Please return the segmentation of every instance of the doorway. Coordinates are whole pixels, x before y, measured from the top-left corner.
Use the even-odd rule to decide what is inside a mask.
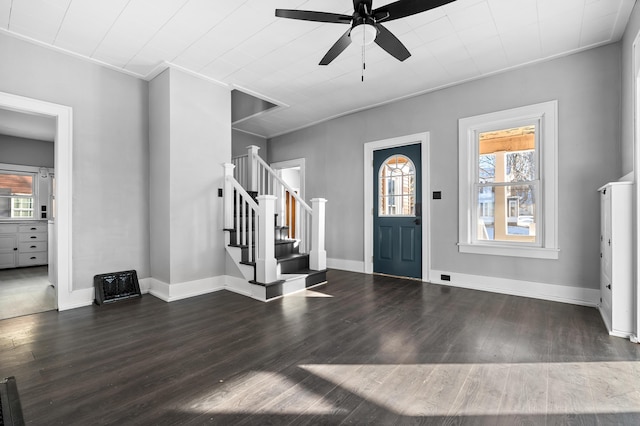
[[[301,158],[273,163],[269,166],[275,171],[297,196],[304,200],[305,172],[305,158]],[[297,229],[298,218],[296,216],[296,205],[297,201],[289,191],[285,189],[284,194],[283,213],[284,226],[288,227],[288,238],[295,238]]]
[[[420,133],[411,135],[365,143],[364,150],[364,273],[372,273],[381,271],[375,257],[390,257],[390,252],[383,253],[375,251],[379,242],[395,244],[400,256],[410,257],[414,258],[411,274],[403,267],[394,266],[391,270],[391,275],[412,276],[423,281],[429,281],[430,259],[430,206],[427,195],[430,191],[429,172],[429,133]],[[391,160],[394,155],[405,155],[400,152],[407,146],[415,146],[412,162],[420,168],[420,175],[415,177],[415,187],[416,195],[412,205],[410,214],[400,214],[413,224],[413,230],[410,224],[399,225],[393,237],[393,230],[389,228],[383,230],[387,234],[387,239],[381,238],[380,230],[374,229],[380,226],[379,215],[381,209],[379,183],[378,177],[381,166],[384,160]],[[400,246],[400,235],[405,232],[405,242],[411,239],[418,245],[412,248],[408,246]],[[388,202],[383,208],[398,210],[397,203],[392,208]],[[376,152],[381,152],[378,161],[378,167],[376,167]],[[418,220],[420,228],[416,228],[415,220]],[[397,153],[394,148],[399,148]],[[383,221],[382,226],[387,226]],[[416,202],[422,203],[416,206]]]
[[[72,176],[72,111],[71,107],[2,92],[0,92],[0,108],[16,112],[54,118],[56,125],[55,131],[54,162],[54,168],[56,172],[56,181],[54,194],[55,200],[55,209],[51,209],[55,217],[55,223],[51,226],[54,238],[53,244],[49,245],[54,254],[48,265],[54,269],[52,277],[55,282],[55,306],[60,310],[70,309],[79,305],[78,301],[74,301],[72,278],[72,216],[71,212]]]

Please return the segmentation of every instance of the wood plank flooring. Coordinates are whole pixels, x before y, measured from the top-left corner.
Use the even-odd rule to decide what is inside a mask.
[[[0,376],[16,375],[27,425],[83,425],[106,424],[129,425],[275,425],[364,424],[417,425],[489,424],[493,425],[640,424],[640,345],[607,335],[597,309],[441,286],[394,278],[330,270],[327,285],[265,304],[225,291],[168,304],[147,294],[140,299],[61,312],[47,312],[0,321]]]

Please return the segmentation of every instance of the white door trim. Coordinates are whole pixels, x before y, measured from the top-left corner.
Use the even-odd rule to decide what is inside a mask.
[[[633,110],[633,154],[634,158],[633,169],[633,180],[635,183],[635,196],[636,200],[635,213],[635,222],[636,236],[633,246],[635,251],[634,262],[634,277],[636,299],[635,304],[636,326],[635,331],[635,335],[630,338],[633,342],[640,343],[640,239],[640,185],[638,181],[638,175],[640,171],[640,67],[640,31],[636,36],[632,46]]]
[[[74,307],[78,304],[73,298],[72,265],[73,261],[72,252],[72,135],[73,131],[72,120],[72,108],[67,106],[47,102],[2,92],[0,92],[0,108],[31,114],[53,117],[56,121],[55,145],[54,150],[54,162],[56,181],[56,198],[55,227],[57,236],[56,255],[56,283],[57,307],[59,311]]]
[[[269,165],[273,170],[277,172],[283,169],[293,168],[298,167],[300,168],[300,182],[299,195],[304,201],[305,199],[305,158],[297,158],[299,159],[294,159],[276,162]]]
[[[422,281],[428,282],[431,263],[431,247],[430,240],[431,232],[430,192],[429,133],[427,132],[370,142],[364,144],[364,268],[364,272],[369,274],[373,273],[373,210],[374,206],[373,193],[373,155],[374,151],[398,146],[409,145],[417,143],[421,143],[422,190],[422,220],[423,224],[422,241]]]

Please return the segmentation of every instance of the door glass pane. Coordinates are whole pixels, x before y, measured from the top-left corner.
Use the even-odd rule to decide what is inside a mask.
[[[392,155],[384,161],[379,171],[378,181],[379,207],[378,211],[380,216],[408,216],[415,215],[415,211],[416,173],[414,164],[410,159],[402,155]]]

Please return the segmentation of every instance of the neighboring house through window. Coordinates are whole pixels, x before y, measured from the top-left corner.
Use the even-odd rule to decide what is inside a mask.
[[[544,103],[466,118],[459,119],[459,166],[460,170],[459,205],[459,252],[470,253],[557,259],[557,101]]]
[[[0,219],[30,219],[34,218],[34,205],[36,173],[21,173],[13,171],[6,171],[0,170]]]

